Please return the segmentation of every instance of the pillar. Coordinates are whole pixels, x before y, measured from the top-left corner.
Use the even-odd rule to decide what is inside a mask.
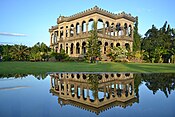
[[[82,24],[80,24],[79,27],[79,33],[82,34]]]
[[[70,47],[68,42],[68,55],[70,55]]]
[[[79,49],[80,47],[80,56],[82,53],[82,43],[78,43],[80,44]]]
[[[50,45],[52,45],[52,33],[50,33]]]
[[[73,56],[77,55],[76,54],[76,43],[74,41],[73,52]]]
[[[82,100],[83,96],[83,86],[81,84],[80,89],[80,97]]]
[[[86,34],[88,34],[88,25],[90,24],[86,23]]]
[[[103,23],[103,35],[105,35],[105,23]]]
[[[111,37],[111,26],[109,24],[109,34]]]
[[[59,80],[58,84],[59,90],[59,95],[61,95],[61,84]]]
[[[70,29],[68,29],[68,37],[70,37]]]
[[[74,36],[73,34],[74,38],[77,34],[76,33],[76,27],[73,28]]]
[[[116,88],[116,83],[114,83],[114,94],[116,98],[116,91],[117,93]]]
[[[64,80],[64,95],[67,95],[67,84]]]
[[[106,98],[106,85],[104,85],[103,89],[104,87],[104,98]]]
[[[101,47],[102,52],[102,56],[104,53],[104,45],[103,41]]]

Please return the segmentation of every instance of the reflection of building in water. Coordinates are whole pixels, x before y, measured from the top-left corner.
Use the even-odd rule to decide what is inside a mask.
[[[98,74],[80,73],[57,73],[49,75],[51,76],[51,90],[50,90],[53,94],[58,96],[58,102],[61,106],[64,105],[72,105],[95,113],[98,114],[103,111],[113,107],[118,106],[125,108],[125,107],[130,106],[135,102],[137,102],[137,99],[135,95],[134,88],[134,81],[133,74],[127,73],[121,73],[123,74],[117,73],[102,73]]]

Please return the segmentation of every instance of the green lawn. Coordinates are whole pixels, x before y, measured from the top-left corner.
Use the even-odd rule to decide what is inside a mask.
[[[82,62],[0,62],[0,74],[22,73],[29,74],[41,73],[54,72],[66,71],[69,72],[83,72],[81,71],[88,72],[136,72],[143,73],[147,72],[152,73],[161,73],[159,72],[168,73],[175,73],[175,64],[161,64],[143,63],[112,63],[114,62],[108,63],[97,63],[99,64],[93,63],[93,64]]]

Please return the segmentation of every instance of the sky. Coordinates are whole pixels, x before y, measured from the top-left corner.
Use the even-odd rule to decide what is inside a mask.
[[[38,42],[43,42],[49,46],[50,42],[50,35],[48,31],[51,26],[56,25],[57,19],[60,15],[65,16],[69,16],[85,10],[93,7],[97,5],[99,7],[114,13],[119,13],[123,11],[127,13],[131,13],[132,16],[138,16],[139,20],[139,32],[143,37],[146,32],[154,24],[158,28],[162,27],[165,21],[173,28],[175,28],[175,0],[0,0],[0,44],[21,44],[29,46],[32,46]]]

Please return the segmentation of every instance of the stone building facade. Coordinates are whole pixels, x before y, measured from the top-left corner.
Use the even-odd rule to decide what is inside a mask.
[[[98,36],[99,43],[101,47],[101,56],[105,58],[107,51],[107,49],[115,46],[119,46],[123,48],[129,48],[132,52],[133,44],[133,26],[136,18],[124,12],[117,14],[112,13],[96,6],[92,8],[76,14],[68,17],[62,16],[60,16],[57,20],[57,25],[53,26],[49,29],[50,35],[50,47],[56,52],[60,52],[61,49],[64,49],[67,54],[71,57],[82,57],[86,54],[87,50],[86,45],[87,45],[87,41],[90,36],[90,30],[92,29],[92,25],[94,21],[97,22]]]

